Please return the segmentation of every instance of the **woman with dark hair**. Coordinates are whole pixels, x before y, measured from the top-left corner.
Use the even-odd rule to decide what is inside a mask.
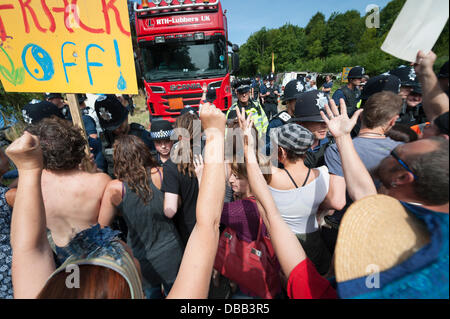
[[[196,222],[196,215],[195,210],[199,188],[199,184],[196,178],[193,157],[193,150],[194,136],[201,133],[200,125],[195,125],[195,121],[199,119],[196,114],[188,112],[177,118],[175,125],[174,133],[178,138],[178,142],[174,145],[172,150],[173,156],[163,164],[164,177],[163,184],[161,189],[164,193],[164,214],[169,218],[173,219],[181,237],[183,244],[186,245]]]
[[[260,216],[256,200],[249,185],[245,163],[238,163],[235,158],[233,163],[227,165],[227,175],[228,181],[233,191],[234,200],[228,203],[224,203],[220,223],[236,231],[236,235],[239,239],[250,243],[257,240],[260,221]],[[230,282],[232,296],[231,299],[256,299],[264,297],[264,292],[258,291],[251,291],[242,286],[239,282],[234,283]],[[200,156],[195,156],[194,160],[197,176],[201,181],[203,166],[203,158]],[[268,236],[267,230],[264,224],[261,226],[262,236]],[[217,280],[219,273],[215,269],[213,272],[213,279]],[[270,180],[270,175],[264,175],[266,182]],[[258,161],[264,165],[269,163],[263,163],[258,157]],[[279,292],[281,292],[281,281],[280,286]]]
[[[25,131],[23,136],[15,141],[7,150],[7,154],[17,166],[21,180],[18,186],[11,227],[11,243],[13,254],[12,280],[15,298],[54,298],[58,297],[71,298],[143,298],[142,292],[139,265],[126,245],[118,240],[117,233],[106,227],[101,229],[98,224],[85,232],[78,234],[70,243],[72,254],[60,268],[56,269],[53,254],[47,238],[45,211],[42,195],[41,180],[43,161],[39,138]],[[220,216],[225,192],[224,145],[225,117],[223,113],[212,105],[206,104],[202,107],[201,120],[206,132],[205,163],[203,182],[199,192],[196,216],[198,222],[193,230],[176,280],[168,298],[185,299],[189,298],[194,299],[206,298],[208,294],[212,269],[218,245]],[[87,272],[90,278],[86,279],[81,272]],[[94,265],[102,268],[98,269],[84,265]],[[61,289],[66,292],[60,295]]]
[[[317,213],[321,210],[341,209],[344,204],[333,188],[331,179],[335,177],[329,174],[327,167],[323,166],[316,169],[311,169],[305,166],[304,161],[306,153],[314,141],[314,135],[307,129],[297,124],[291,123],[278,128],[271,131],[271,140],[278,145],[278,161],[283,164],[283,170],[272,166],[273,174],[269,187],[275,202],[283,218],[300,241],[308,256],[312,260],[320,274],[326,274],[330,267],[332,257],[322,239],[318,222]]]
[[[122,214],[128,228],[127,242],[141,266],[144,290],[148,298],[153,299],[162,298],[161,284],[164,288],[166,297],[174,282],[181,262],[183,250],[181,240],[173,222],[163,214],[163,194],[160,189],[163,181],[162,171],[143,142],[137,137],[130,135],[125,135],[117,138],[114,144],[114,173],[117,179],[108,184],[103,199],[105,208],[110,203],[110,209],[117,208]],[[109,221],[101,220],[100,223],[108,224]]]

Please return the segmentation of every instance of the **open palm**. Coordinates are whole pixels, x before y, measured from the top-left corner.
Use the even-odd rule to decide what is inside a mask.
[[[326,116],[322,110],[321,115],[328,127],[332,135],[336,138],[349,134],[352,130],[356,124],[357,120],[359,116],[363,110],[361,109],[355,112],[351,119],[347,114],[347,110],[345,102],[343,99],[340,99],[340,103],[341,113],[339,113],[338,109],[334,101],[330,99],[329,105],[326,105],[325,108],[327,114]]]

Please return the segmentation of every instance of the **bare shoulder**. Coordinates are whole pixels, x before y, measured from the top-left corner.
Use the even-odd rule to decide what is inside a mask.
[[[93,173],[95,174],[90,174],[91,179],[95,179],[98,184],[99,182],[102,186],[103,184],[106,188],[106,185],[112,180],[110,176],[104,173]]]
[[[122,190],[123,183],[119,180],[115,179],[116,180],[110,180],[107,184],[106,189],[107,191],[116,192],[121,192]]]
[[[122,198],[124,194],[122,192],[124,191],[123,187],[123,183],[121,181],[116,179],[117,180],[110,180],[107,185],[105,189],[104,196],[104,198],[109,198],[109,201],[112,203],[116,206],[117,206],[122,202]]]

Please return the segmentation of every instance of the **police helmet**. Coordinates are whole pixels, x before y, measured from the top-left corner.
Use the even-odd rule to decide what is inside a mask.
[[[355,67],[354,67],[350,70],[348,75],[348,79],[361,79],[363,78],[365,74],[365,70],[363,67],[357,66]]]
[[[296,80],[294,79],[287,83],[284,90],[284,94],[282,100],[282,104],[285,105],[288,101],[296,99],[296,98],[300,93],[304,92],[305,87],[302,81]]]
[[[328,99],[323,92],[316,90],[305,92],[299,94],[296,99],[295,112],[294,117],[289,122],[324,122],[321,116],[320,111],[325,109],[325,107],[328,103]]]
[[[48,100],[52,99],[57,98],[63,99],[63,97],[61,93],[45,93],[44,96],[45,99]]]
[[[95,103],[95,110],[97,114],[100,124],[102,128],[108,131],[113,131],[122,125],[122,124],[128,117],[128,112],[127,108],[123,106],[119,99],[115,95],[109,94],[111,95],[102,95],[98,97]]]
[[[84,94],[76,94],[79,105],[80,104],[84,103],[87,99],[87,96]]]
[[[401,85],[401,81],[398,77],[394,75],[389,75],[383,74],[372,78],[368,80],[364,87],[362,91],[361,98],[363,101],[367,100],[371,96],[377,93],[384,91],[390,91],[396,94],[398,94],[400,90]]]
[[[418,83],[416,78],[416,74],[414,68],[410,66],[408,66],[402,65],[397,68],[386,73],[389,74],[394,75],[400,78],[402,87],[403,86],[407,86],[414,87]]]
[[[35,124],[45,118],[50,118],[54,116],[64,119],[63,115],[58,107],[52,103],[47,101],[41,101],[37,103],[29,103],[22,109],[22,113],[24,120],[27,124]]]

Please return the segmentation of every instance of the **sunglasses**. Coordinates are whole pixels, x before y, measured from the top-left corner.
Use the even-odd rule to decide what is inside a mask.
[[[399,157],[395,150],[392,150],[390,154],[393,157],[397,160],[399,164],[414,176],[414,180],[417,180],[418,178],[405,162]]]

